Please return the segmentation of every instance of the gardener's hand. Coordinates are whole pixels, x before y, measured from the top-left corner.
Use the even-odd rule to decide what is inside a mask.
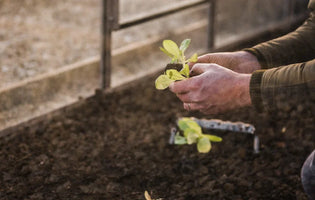
[[[250,105],[251,103],[249,91],[250,74],[241,74],[216,64],[197,63],[192,67],[191,72],[192,77],[182,81],[175,82],[170,85],[170,90],[176,94],[183,103],[186,110],[198,110],[206,114],[213,114],[243,106]]]
[[[238,51],[236,52],[232,52],[214,53],[206,54],[199,57],[198,56],[198,61],[195,63],[215,63],[230,69],[236,72],[243,73],[251,73],[258,69],[261,69],[261,66],[258,61],[256,57],[252,54],[248,52],[244,51]],[[190,63],[190,67],[192,67],[194,63]]]

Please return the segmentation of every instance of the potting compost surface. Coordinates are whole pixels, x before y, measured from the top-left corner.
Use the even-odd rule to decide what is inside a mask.
[[[173,200],[246,199],[286,199],[306,199],[300,180],[300,170],[306,157],[315,147],[315,124],[312,116],[301,118],[299,112],[286,112],[287,116],[281,120],[269,115],[258,114],[253,108],[245,108],[218,115],[205,116],[196,112],[188,112],[183,109],[180,101],[169,91],[157,91],[154,87],[154,80],[150,79],[108,94],[99,94],[73,109],[46,121],[16,131],[12,135],[0,138],[0,200],[27,199],[81,199],[102,199],[115,200],[130,199],[145,200],[143,193],[147,190],[153,199]],[[192,116],[210,119],[214,118],[233,121],[241,121],[254,124],[261,143],[259,154],[253,154],[253,137],[242,133],[222,132],[211,132],[224,138],[221,143],[212,143],[212,150],[206,154],[199,154],[195,145],[176,146],[168,144],[171,129],[175,124],[177,117]]]

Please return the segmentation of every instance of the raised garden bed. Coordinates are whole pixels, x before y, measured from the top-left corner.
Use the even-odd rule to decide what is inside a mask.
[[[20,128],[16,128],[13,134],[0,138],[0,199],[6,200],[19,199],[108,199],[112,200],[131,199],[145,199],[143,194],[146,189],[152,197],[172,200],[245,199],[307,199],[300,183],[300,169],[306,157],[314,148],[315,134],[314,118],[298,118],[296,114],[288,112],[288,117],[284,120],[276,120],[270,116],[256,113],[251,107],[214,116],[203,116],[198,113],[185,111],[176,96],[167,91],[157,91],[154,87],[154,77],[141,80],[135,84],[111,92],[99,93],[92,98],[85,100],[73,109],[68,109],[51,119]],[[228,132],[216,133],[223,137],[223,142],[213,144],[213,148],[209,154],[198,154],[195,145],[187,146],[174,146],[168,144],[170,130],[178,116],[193,116],[245,122],[254,124],[261,141],[260,154],[254,154],[252,150],[252,137],[242,134]]]

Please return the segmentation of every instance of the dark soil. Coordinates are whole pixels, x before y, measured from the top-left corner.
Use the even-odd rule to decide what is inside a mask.
[[[99,95],[85,102],[80,106],[48,121],[16,131],[14,135],[0,138],[0,200],[29,199],[106,199],[110,200],[133,199],[145,200],[143,194],[146,189],[153,197],[171,200],[247,199],[286,199],[306,199],[300,181],[300,169],[307,156],[315,147],[315,123],[312,117],[299,119],[294,111],[288,113],[290,117],[283,120],[276,120],[267,115],[259,115],[250,107],[215,116],[203,116],[198,113],[185,112],[176,96],[167,91],[158,91],[154,89],[154,80],[150,79],[134,86],[104,95]],[[168,144],[170,130],[178,116],[195,116],[253,123],[261,140],[260,154],[254,154],[252,150],[252,137],[244,134],[227,132],[219,133],[223,138],[222,143],[213,143],[211,152],[207,154],[198,153],[195,145],[187,146],[174,146]]]
[[[176,69],[174,70],[180,71],[183,67],[184,66],[180,63],[171,63],[167,64],[164,70],[166,71],[167,70],[172,69]]]

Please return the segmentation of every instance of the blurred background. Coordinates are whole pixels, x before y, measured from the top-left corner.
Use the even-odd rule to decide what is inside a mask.
[[[0,130],[72,103],[81,98],[85,98],[94,94],[95,89],[100,87],[100,76],[99,65],[101,45],[101,26],[102,0],[0,0]],[[207,49],[207,30],[209,5],[204,4],[178,13],[129,28],[113,32],[112,37],[112,65],[111,84],[113,88],[122,84],[144,76],[149,73],[162,69],[169,59],[158,50],[163,39],[172,39],[178,42],[185,38],[192,38],[192,43],[187,54],[194,52],[205,53]],[[220,0],[216,2],[215,46],[218,47],[226,45],[241,38],[293,18],[306,11],[308,0],[295,1],[289,0]],[[196,1],[192,0],[119,0],[119,22],[121,23],[178,7]]]

